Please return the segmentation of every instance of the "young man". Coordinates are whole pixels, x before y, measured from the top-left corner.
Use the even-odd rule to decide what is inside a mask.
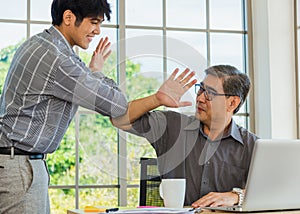
[[[111,9],[106,0],[54,0],[51,9],[53,26],[41,33],[34,36],[26,41],[17,51],[8,72],[0,102],[0,213],[12,214],[19,213],[37,214],[50,213],[50,208],[48,194],[48,188],[49,178],[44,160],[45,154],[54,152],[57,148],[71,121],[78,107],[82,106],[95,111],[103,115],[113,118],[123,115],[127,109],[127,102],[125,97],[114,81],[104,76],[101,72],[104,62],[110,54],[108,38],[101,39],[93,55],[88,67],[84,64],[72,49],[76,45],[86,50],[94,37],[100,34],[100,26],[104,19],[104,15],[109,21]],[[176,80],[187,83],[194,73],[184,77],[189,71],[188,69],[176,79],[177,69],[171,78],[161,87],[175,91],[179,87],[182,93],[186,92],[195,82],[189,84],[183,89],[181,84]],[[178,102],[174,105],[186,105]]]
[[[157,154],[159,170],[163,178],[186,178],[186,190],[185,205],[191,205],[195,207],[232,205],[242,203],[243,195],[243,189],[245,186],[254,143],[257,137],[235,123],[232,117],[239,109],[244,102],[250,89],[250,82],[248,77],[232,66],[226,65],[217,65],[209,68],[205,70],[206,75],[204,79],[198,86],[196,102],[197,103],[195,116],[189,116],[171,111],[149,111],[161,105],[169,106],[172,100],[162,94],[156,94],[160,101],[155,103],[155,101],[149,102],[150,98],[145,98],[129,103],[127,114],[121,117],[112,119],[114,125],[124,130],[146,138],[154,148]]]
[[[100,34],[100,26],[104,19],[104,15],[109,21],[111,9],[106,0],[54,0],[51,9],[53,26],[43,32],[28,39],[16,52],[8,72],[0,102],[0,213],[50,213],[48,194],[48,175],[44,160],[45,154],[54,152],[57,148],[73,117],[78,107],[82,106],[96,111],[105,116],[116,117],[125,113],[127,108],[127,101],[124,95],[114,82],[106,77],[101,73],[104,62],[110,54],[108,38],[101,39],[93,55],[88,67],[84,64],[72,49],[76,45],[86,50],[94,37]]]

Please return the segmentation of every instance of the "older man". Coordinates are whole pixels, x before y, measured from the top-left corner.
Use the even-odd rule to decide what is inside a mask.
[[[186,189],[185,205],[192,205],[193,207],[212,206],[226,206],[242,203],[243,195],[249,168],[254,142],[258,137],[235,123],[232,117],[240,108],[244,102],[250,89],[250,81],[248,77],[234,67],[229,65],[216,65],[205,70],[206,75],[204,79],[198,86],[196,102],[197,103],[195,116],[189,116],[171,111],[149,111],[161,105],[169,106],[167,102],[174,102],[169,97],[159,93],[155,95],[162,101],[158,102],[151,101],[150,97],[135,101],[129,104],[129,108],[126,115],[112,120],[115,126],[132,133],[146,138],[151,144],[155,150],[158,158],[159,170],[163,178],[186,178]]]

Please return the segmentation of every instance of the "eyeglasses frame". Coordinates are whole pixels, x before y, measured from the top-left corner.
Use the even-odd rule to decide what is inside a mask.
[[[211,101],[213,100],[215,96],[236,96],[238,95],[228,94],[222,94],[213,92],[208,90],[204,87],[203,82],[199,82],[201,83],[195,84],[195,92],[197,96],[197,97],[201,95],[203,92],[204,94],[204,96],[206,100]],[[197,86],[200,87],[198,91],[197,90]],[[199,91],[202,90],[202,91],[200,94]]]

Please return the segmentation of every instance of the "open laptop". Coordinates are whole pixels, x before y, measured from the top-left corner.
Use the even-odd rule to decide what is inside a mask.
[[[290,140],[260,139],[255,142],[255,144],[250,167],[246,187],[246,191],[244,201],[242,206],[224,207],[207,207],[207,209],[227,211],[230,212],[244,212],[263,211],[300,209],[300,140]]]

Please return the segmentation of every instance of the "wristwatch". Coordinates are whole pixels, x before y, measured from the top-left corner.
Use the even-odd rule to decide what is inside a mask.
[[[244,190],[240,188],[236,188],[236,187],[232,189],[232,193],[234,193],[238,195],[238,204],[236,205],[240,205],[238,206],[242,205],[244,198]]]

